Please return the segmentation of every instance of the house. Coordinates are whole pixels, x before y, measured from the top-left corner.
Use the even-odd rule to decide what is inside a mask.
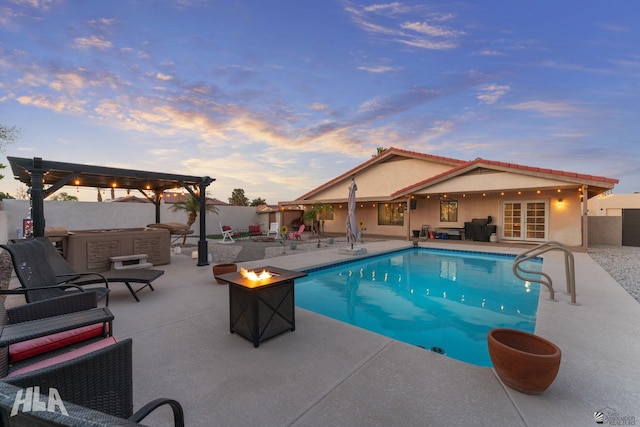
[[[286,210],[320,204],[326,208],[322,217],[325,233],[345,233],[348,189],[353,176],[357,184],[357,204],[356,217],[361,228],[365,234],[404,238],[409,238],[417,234],[424,237],[423,229],[464,237],[465,224],[475,219],[486,220],[497,227],[495,239],[518,242],[533,242],[558,241],[570,246],[586,246],[588,241],[586,216],[588,199],[611,190],[620,181],[610,178],[481,159],[465,161],[394,148],[388,148],[369,160],[292,201],[280,202],[281,209]]]
[[[632,246],[640,247],[640,193],[622,194],[603,193],[588,200],[589,238],[589,244],[602,244]]]

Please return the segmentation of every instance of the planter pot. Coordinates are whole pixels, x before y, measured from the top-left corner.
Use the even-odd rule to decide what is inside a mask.
[[[237,271],[237,264],[233,263],[226,263],[224,264],[218,264],[213,266],[212,268],[214,277],[220,275]],[[227,284],[227,282],[220,280],[216,278],[216,282],[219,284]]]
[[[493,329],[488,334],[488,349],[495,371],[504,384],[520,392],[527,394],[539,394],[548,388],[555,379],[559,370],[561,358],[561,350],[553,343],[541,337],[521,331],[510,329]]]

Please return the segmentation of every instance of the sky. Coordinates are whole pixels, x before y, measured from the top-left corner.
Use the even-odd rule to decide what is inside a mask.
[[[271,204],[294,199],[370,159],[379,147],[392,147],[463,160],[480,158],[620,179],[614,194],[640,192],[640,2],[619,0],[447,1],[253,0],[129,0],[107,1],[53,0],[0,0],[0,123],[20,129],[18,141],[5,147],[0,162],[11,156],[212,177],[216,179],[207,194],[226,202],[234,189],[241,188],[250,201],[259,197]],[[14,195],[22,186],[6,168],[0,190]],[[96,189],[70,189],[62,190],[88,201],[96,200]]]

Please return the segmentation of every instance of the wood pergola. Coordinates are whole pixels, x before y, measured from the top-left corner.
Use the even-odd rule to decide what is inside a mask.
[[[160,201],[165,190],[181,187],[186,189],[193,196],[199,198],[200,204],[200,234],[198,244],[198,266],[208,265],[207,255],[206,226],[206,189],[215,179],[207,176],[203,177],[163,173],[52,161],[44,160],[38,157],[30,158],[7,157],[15,178],[28,186],[30,194],[32,207],[33,231],[35,237],[43,236],[45,227],[44,208],[44,200],[60,189],[65,186],[76,186],[102,188],[136,189],[155,205],[155,222],[160,223]]]

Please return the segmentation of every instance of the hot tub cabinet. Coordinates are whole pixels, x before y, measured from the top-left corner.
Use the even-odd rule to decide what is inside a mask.
[[[154,265],[161,265],[170,263],[170,234],[168,230],[160,229],[130,228],[126,229],[88,230],[69,231],[67,246],[67,262],[77,271],[108,271],[111,266],[110,258],[116,256],[143,254],[148,255],[147,261]]]

